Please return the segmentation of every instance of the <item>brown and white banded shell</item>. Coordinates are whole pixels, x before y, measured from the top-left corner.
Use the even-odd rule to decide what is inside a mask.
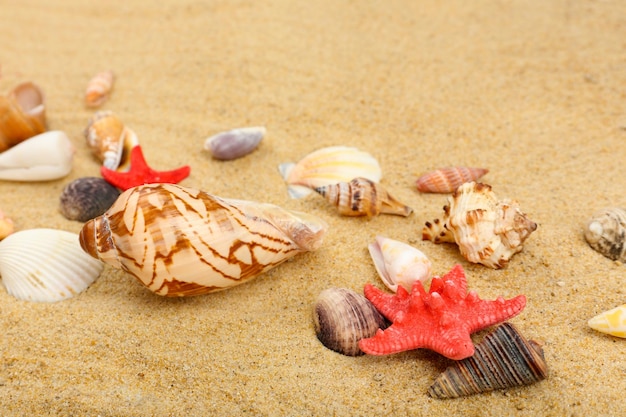
[[[585,239],[592,248],[608,258],[614,260],[626,263],[626,209],[614,207],[612,208],[606,208],[596,212],[587,223],[584,232]]]
[[[365,354],[358,346],[358,341],[364,338],[372,337],[378,329],[388,327],[389,323],[364,296],[348,289],[340,288],[329,288],[320,293],[315,303],[313,314],[314,327],[317,337],[323,345],[332,350],[348,356],[356,356]]]
[[[44,94],[40,87],[30,81],[17,85],[7,96],[0,96],[0,153],[15,145],[27,139],[42,133],[46,130],[45,102]]]
[[[462,184],[467,182],[476,181],[489,172],[488,169],[467,167],[448,167],[435,170],[422,175],[416,182],[418,191],[425,193],[452,193]]]
[[[114,73],[110,70],[103,71],[95,75],[88,83],[85,94],[85,103],[87,107],[95,108],[101,106],[106,101],[107,101],[113,88],[114,80]]]
[[[448,204],[444,206],[444,215],[442,219],[435,219],[432,223],[427,221],[422,231],[423,240],[430,240],[435,243],[448,242],[454,242],[458,244],[461,253],[468,261],[481,264],[496,269],[506,266],[511,257],[522,250],[524,242],[532,232],[536,230],[537,224],[529,219],[519,208],[519,204],[513,200],[498,200],[489,185],[480,183],[470,182],[461,185],[448,199]]]
[[[349,182],[342,182],[335,184],[315,188],[316,192],[325,197],[328,202],[336,207],[341,215],[348,216],[365,216],[372,217],[382,213],[406,216],[410,215],[413,210],[409,207],[400,202],[393,197],[379,184],[365,178],[355,178]]]
[[[121,120],[111,111],[97,111],[90,119],[84,133],[85,137],[92,152],[103,164],[107,168],[114,170],[119,170],[129,164],[129,157],[131,149],[138,144],[138,140],[134,132],[125,126]]]
[[[202,191],[173,184],[150,184],[132,188],[124,192],[106,213],[86,223],[80,234],[81,247],[90,255],[134,276],[155,294],[166,296],[189,296],[213,292],[243,283],[276,266],[299,253],[314,250],[320,246],[327,227],[326,223],[314,216],[304,213],[288,211],[275,205],[216,197]]]
[[[435,381],[428,391],[430,396],[438,399],[453,398],[501,389],[532,384],[546,378],[548,374],[548,369],[545,361],[542,347],[536,342],[532,340],[526,340],[512,324],[504,323],[486,337],[476,346],[474,355],[462,360],[447,368]]]

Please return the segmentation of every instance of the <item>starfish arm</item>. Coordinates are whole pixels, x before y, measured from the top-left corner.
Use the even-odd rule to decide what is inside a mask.
[[[458,325],[449,329],[442,329],[440,333],[435,337],[430,338],[428,344],[424,346],[452,360],[460,360],[471,356],[474,354],[475,348],[470,336],[470,332],[461,326]]]
[[[454,284],[453,287],[455,290],[454,295],[460,294],[463,298],[467,292],[467,281],[464,270],[460,264],[456,264],[451,270],[442,277],[442,279],[447,285],[451,285],[447,282],[450,281]]]
[[[505,321],[519,314],[524,308],[526,304],[526,298],[523,294],[512,299],[506,300],[501,297],[494,301],[480,300],[469,309],[471,313],[467,315],[466,320],[470,333],[473,333],[491,326]]]
[[[406,290],[401,286],[398,287],[397,293],[395,296],[384,292],[371,284],[367,283],[364,288],[364,295],[374,306],[381,314],[391,321],[395,321],[397,313],[401,311],[402,307],[399,302],[401,300],[405,300],[408,304],[409,296]]]
[[[427,345],[427,338],[428,332],[418,331],[412,330],[411,332],[407,332],[403,329],[392,326],[383,331],[380,328],[372,338],[361,339],[358,343],[360,349],[364,352],[371,355],[384,355],[396,353],[419,348]]]

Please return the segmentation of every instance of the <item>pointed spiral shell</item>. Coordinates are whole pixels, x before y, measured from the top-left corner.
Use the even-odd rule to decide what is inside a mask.
[[[426,193],[452,193],[462,184],[467,182],[476,181],[489,171],[483,168],[461,167],[450,167],[435,170],[422,175],[416,182],[418,191]]]
[[[341,215],[348,216],[363,216],[372,217],[382,213],[407,216],[412,212],[411,208],[403,204],[390,195],[381,185],[366,178],[355,178],[349,182],[342,182],[335,184],[315,188],[315,191],[324,197],[328,202],[336,207]]]
[[[100,106],[108,99],[113,88],[114,78],[114,73],[110,70],[103,71],[95,75],[88,83],[85,94],[85,103],[87,107],[95,108]]]
[[[327,226],[321,219],[305,213],[292,212],[273,205],[240,200],[223,199],[198,190],[171,184],[150,184],[132,188],[124,192],[104,214],[86,223],[79,236],[83,250],[95,257],[134,276],[149,289],[159,295],[170,296],[185,296],[202,294],[220,290],[242,283],[274,267],[299,253],[318,249]]]
[[[626,263],[626,209],[614,207],[615,208],[606,208],[593,214],[591,218],[587,223],[584,232],[585,239],[592,248],[610,259]]]

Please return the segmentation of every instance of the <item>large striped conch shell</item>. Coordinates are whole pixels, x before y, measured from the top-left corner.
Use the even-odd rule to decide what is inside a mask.
[[[53,180],[64,177],[71,172],[75,150],[70,140],[63,131],[48,131],[28,139],[5,151],[0,154],[0,180],[25,181],[44,181]]]
[[[450,167],[446,168],[442,168],[426,173],[419,177],[416,183],[418,191],[425,193],[452,193],[462,184],[466,182],[476,181],[488,172],[489,169],[468,167]]]
[[[606,208],[593,214],[591,218],[587,223],[584,232],[585,239],[592,248],[610,259],[626,263],[626,209],[616,207],[611,208]]]
[[[592,318],[588,321],[588,325],[593,329],[603,333],[622,338],[626,338],[626,304],[620,306],[602,313]]]
[[[324,197],[327,201],[338,209],[339,214],[346,216],[363,216],[372,217],[383,213],[404,216],[410,215],[413,210],[390,195],[384,187],[366,178],[355,178],[349,182],[342,182],[315,188],[315,191]]]
[[[426,223],[422,231],[423,240],[430,240],[435,243],[448,242],[456,242],[462,255],[470,262],[477,263],[496,269],[506,266],[511,257],[522,250],[524,242],[532,232],[536,230],[537,224],[529,219],[519,208],[518,202],[511,200],[498,200],[489,185],[480,183],[470,182],[461,185],[448,200],[448,204],[444,206],[444,214],[443,218]]]
[[[17,86],[6,96],[0,96],[0,152],[4,151],[9,148],[29,138],[44,132],[46,129],[46,123],[44,99],[44,95],[42,90],[38,86],[31,82],[25,82]]]
[[[348,182],[357,177],[362,177],[378,183],[383,175],[377,160],[370,154],[353,147],[339,146],[322,148],[307,155],[297,163],[284,163],[279,165],[279,171],[287,183],[289,195],[293,198],[301,198],[307,195],[317,188],[342,182]]]
[[[103,265],[86,254],[81,250],[77,234],[61,230],[40,228],[24,230],[13,233],[0,242],[0,274],[3,283],[8,293],[22,300],[41,302],[54,302],[70,298],[85,290],[90,284],[98,278],[103,269]]]
[[[90,255],[134,276],[155,294],[166,296],[189,296],[213,292],[243,283],[276,266],[299,253],[319,248],[327,226],[320,218],[303,213],[290,211],[271,204],[220,198],[201,191],[172,184],[149,184],[129,189],[122,193],[115,203],[102,215],[85,224],[80,234],[81,247]]]
[[[368,249],[374,263],[375,268],[384,284],[393,292],[397,292],[398,286],[402,286],[409,292],[411,291],[415,282],[420,281],[424,284],[431,276],[432,270],[432,266],[431,262],[424,253],[414,247],[402,242],[381,236],[377,236],[375,242],[368,245]]]
[[[85,94],[85,105],[92,108],[98,107],[107,101],[113,88],[114,78],[114,73],[110,70],[103,71],[95,75],[88,83]]]
[[[127,169],[130,163],[130,152],[139,142],[134,131],[124,125],[120,118],[111,111],[98,111],[91,117],[85,130],[84,135],[92,152],[102,163],[107,168],[113,170],[122,170]]]

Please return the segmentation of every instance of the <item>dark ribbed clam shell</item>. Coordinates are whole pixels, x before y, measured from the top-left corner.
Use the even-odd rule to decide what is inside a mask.
[[[364,296],[348,289],[338,288],[329,288],[320,293],[314,307],[313,317],[316,335],[323,345],[332,350],[348,356],[356,356],[365,354],[358,348],[358,341],[364,338],[372,337],[378,329],[388,327],[389,323]]]
[[[533,340],[527,341],[511,323],[504,323],[477,345],[474,355],[466,359],[462,360],[447,368],[435,381],[428,391],[431,397],[442,399],[460,397],[493,390],[531,384],[547,378],[548,370],[541,346]]]
[[[84,177],[75,180],[66,185],[60,197],[60,211],[67,219],[85,222],[103,214],[115,201],[121,192],[102,178],[94,177]]]

